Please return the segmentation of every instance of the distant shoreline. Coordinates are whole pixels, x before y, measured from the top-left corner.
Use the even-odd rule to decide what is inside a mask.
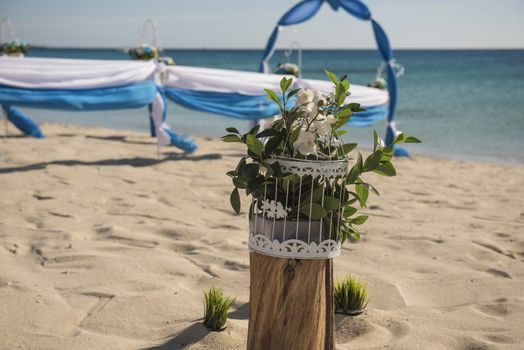
[[[457,52],[464,51],[468,52],[491,51],[524,51],[524,48],[469,48],[465,49],[455,48],[430,48],[426,49],[406,48],[398,49],[397,47],[394,52],[414,52],[421,51],[426,52],[430,51],[451,52]],[[102,51],[113,50],[124,50],[129,47],[63,47],[45,46],[31,45],[31,49],[56,50],[98,50]],[[184,48],[162,47],[162,50],[193,51],[247,51],[262,52],[264,48]],[[366,52],[375,52],[376,48],[359,48],[355,49],[333,48],[303,48],[303,51],[308,51],[312,52],[325,51],[341,52],[348,51],[353,52],[357,51]],[[287,50],[287,48],[277,48],[277,51],[282,51]]]

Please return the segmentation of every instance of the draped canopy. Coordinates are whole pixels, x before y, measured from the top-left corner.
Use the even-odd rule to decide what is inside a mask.
[[[281,75],[195,67],[175,66],[165,67],[162,84],[167,97],[186,107],[246,120],[255,120],[275,116],[278,112],[278,107],[265,96],[264,89],[279,90],[280,86]],[[385,118],[387,113],[388,93],[381,90],[357,85],[353,85],[351,89],[352,94],[348,98],[348,103],[353,101],[361,103],[368,111],[356,113],[351,123],[356,126],[370,125]],[[328,94],[331,90],[331,83],[327,81],[303,79],[295,79],[295,87],[314,89]]]
[[[155,79],[161,68],[156,62],[65,59],[31,58],[0,57],[0,102],[9,120],[26,134],[42,138],[43,134],[36,123],[12,106],[82,111],[123,109],[149,107],[152,133],[157,139],[159,146],[173,145],[190,152],[197,148],[193,140],[178,135],[169,129],[165,122],[166,114],[166,105],[162,90],[157,87]]]

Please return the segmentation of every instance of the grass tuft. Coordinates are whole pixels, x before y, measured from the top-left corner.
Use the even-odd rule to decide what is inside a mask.
[[[227,320],[229,310],[235,300],[225,296],[223,293],[222,289],[213,287],[204,292],[204,324],[209,330],[216,331],[220,331],[225,329],[225,325]]]
[[[341,281],[338,280],[334,288],[334,292],[335,312],[353,316],[362,313],[367,306],[369,302],[366,289],[367,283],[364,283],[352,276],[349,276]]]

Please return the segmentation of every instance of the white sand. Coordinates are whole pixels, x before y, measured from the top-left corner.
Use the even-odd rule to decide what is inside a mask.
[[[235,166],[241,151],[238,146],[200,138],[200,150],[192,156],[182,156],[174,150],[164,150],[162,161],[155,160],[154,140],[145,135],[71,126],[43,125],[47,140],[14,137],[0,138],[0,349],[160,349],[181,349],[192,343],[191,349],[244,349],[246,343],[249,281],[246,214],[233,216],[228,201],[231,185],[224,172]],[[524,168],[417,157],[413,160],[397,159],[398,178],[367,177],[382,192],[382,197],[371,197],[368,213],[373,216],[364,226],[362,242],[346,245],[340,258],[335,259],[335,276],[353,273],[367,281],[372,301],[364,315],[354,318],[337,317],[337,349],[524,349]],[[226,332],[210,333],[201,326],[203,289],[216,285],[238,298]]]

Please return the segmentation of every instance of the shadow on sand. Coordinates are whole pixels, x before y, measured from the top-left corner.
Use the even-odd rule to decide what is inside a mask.
[[[176,334],[173,338],[169,338],[165,343],[158,345],[140,349],[143,350],[175,350],[188,349],[192,345],[196,343],[202,339],[211,332],[200,322],[195,322],[193,324]]]
[[[176,350],[187,349],[207,336],[211,332],[202,323],[202,318],[188,327],[171,337],[164,339],[164,343],[162,344],[140,349],[141,350]],[[246,320],[249,318],[249,303],[245,303],[229,314],[229,319]]]
[[[195,156],[190,154],[182,153],[162,153],[162,158],[160,159],[140,157],[113,159],[107,159],[87,162],[78,160],[58,160],[47,162],[36,163],[22,166],[14,167],[0,168],[0,174],[32,171],[44,169],[48,166],[53,165],[78,166],[124,166],[141,167],[154,166],[154,165],[170,161],[183,160],[199,161],[206,160],[217,160],[222,158],[222,155],[218,153],[214,153]]]
[[[131,144],[150,145],[155,145],[155,138],[152,138],[153,141],[150,142],[146,141],[142,141],[128,140],[126,136],[112,135],[108,136],[104,136],[86,135],[85,138],[106,141],[113,141],[127,143]]]

